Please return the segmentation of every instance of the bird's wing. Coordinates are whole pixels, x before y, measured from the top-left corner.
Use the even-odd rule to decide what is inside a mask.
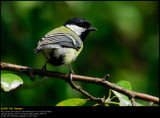
[[[55,34],[46,35],[38,42],[38,46],[35,50],[36,55],[37,54],[40,52],[42,51],[40,50],[46,49],[50,49],[62,47],[66,47],[73,48],[77,50],[80,49],[81,45],[82,41],[81,43],[80,37],[79,39],[76,39],[73,35],[66,33],[53,33]]]

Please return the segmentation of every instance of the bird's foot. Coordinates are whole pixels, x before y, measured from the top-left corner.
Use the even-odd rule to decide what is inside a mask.
[[[71,67],[72,66],[68,66],[70,67],[69,80],[70,81],[72,81],[72,76],[74,73],[74,72]]]
[[[43,67],[42,68],[40,77],[42,81],[43,78],[44,80],[44,75],[46,71],[46,67],[47,61]]]

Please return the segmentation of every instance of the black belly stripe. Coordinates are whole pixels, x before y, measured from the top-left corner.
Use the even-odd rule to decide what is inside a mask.
[[[49,54],[50,58],[49,63],[55,66],[59,66],[64,64],[64,56],[62,55],[58,57],[58,58],[54,56],[54,50],[52,50]]]

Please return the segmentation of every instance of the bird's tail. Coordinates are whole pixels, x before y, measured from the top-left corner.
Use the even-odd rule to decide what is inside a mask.
[[[36,53],[34,54],[39,54],[41,51],[42,50],[35,48],[37,49],[32,50]]]

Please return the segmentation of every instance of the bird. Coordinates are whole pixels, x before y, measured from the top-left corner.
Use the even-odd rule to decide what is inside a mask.
[[[74,72],[72,68],[71,67],[71,63],[75,61],[78,55],[79,55],[83,48],[83,44],[86,38],[90,31],[97,31],[97,29],[93,27],[92,26],[89,21],[88,21],[84,18],[83,18],[78,17],[67,20],[64,24],[64,25],[54,29],[47,33],[38,43],[38,45],[36,49],[34,49],[36,55],[37,54],[43,53],[42,54],[46,60],[46,61],[43,67],[42,68],[42,75],[45,71],[46,73],[46,67],[47,63],[48,63],[54,66],[58,66],[65,65],[69,66],[70,70],[69,76],[71,81],[72,81],[72,74],[74,74]],[[43,75],[42,78],[44,77]]]

